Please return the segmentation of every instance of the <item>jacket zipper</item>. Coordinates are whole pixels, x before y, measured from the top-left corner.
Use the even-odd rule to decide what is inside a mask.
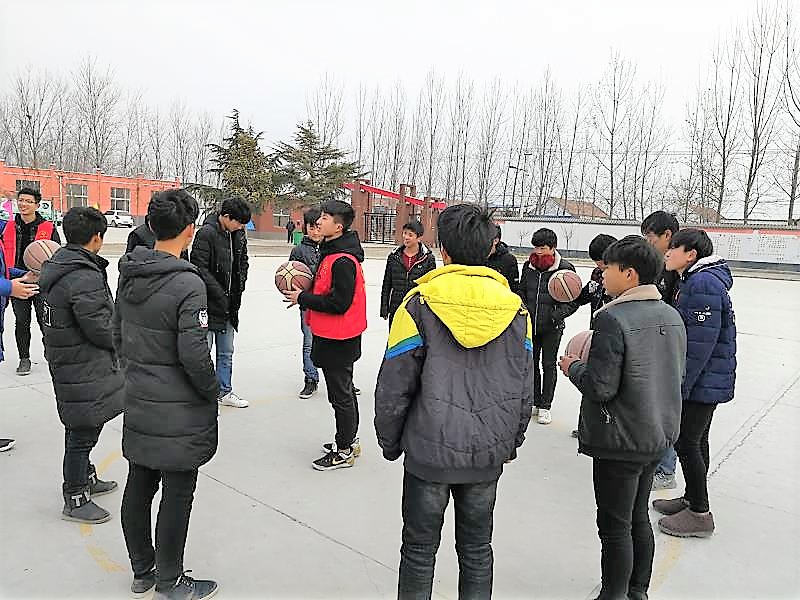
[[[537,271],[538,279],[535,305],[534,324],[534,333],[536,332],[536,328],[538,324],[538,313],[540,293],[542,272]]]

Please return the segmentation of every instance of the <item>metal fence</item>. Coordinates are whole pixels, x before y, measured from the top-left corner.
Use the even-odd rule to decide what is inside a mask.
[[[378,213],[372,212],[364,214],[365,224],[365,242],[378,243],[394,244],[395,238],[395,213]]]

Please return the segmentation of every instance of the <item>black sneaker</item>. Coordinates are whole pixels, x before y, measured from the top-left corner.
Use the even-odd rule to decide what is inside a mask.
[[[24,376],[30,374],[31,370],[31,362],[29,358],[25,358],[20,360],[18,368],[16,370],[16,374],[20,376]]]
[[[350,467],[354,466],[355,460],[355,455],[353,449],[348,449],[348,451],[331,451],[327,453],[322,457],[312,462],[313,469],[324,471]]]
[[[313,394],[317,392],[318,388],[318,383],[314,381],[307,379],[302,390],[299,394],[299,398],[304,399],[310,398]]]
[[[134,576],[134,577],[131,587],[131,595],[135,598],[141,598],[148,595],[152,591],[156,584],[156,571],[154,569],[149,572],[141,576]]]
[[[356,395],[360,395],[361,393],[361,389],[357,388],[358,387],[353,386],[353,390]]]
[[[353,452],[354,457],[359,457],[361,453],[361,449],[360,442],[359,438],[356,438],[350,446]],[[334,451],[334,443],[327,443],[322,445],[322,449],[326,454]]]
[[[4,452],[12,449],[15,445],[15,440],[11,439],[5,439],[3,437],[0,441],[0,452]]]
[[[212,597],[218,592],[218,585],[215,581],[209,580],[195,580],[185,574],[192,571],[187,571],[180,576],[173,586],[166,590],[160,590],[156,589],[154,600],[198,600]]]

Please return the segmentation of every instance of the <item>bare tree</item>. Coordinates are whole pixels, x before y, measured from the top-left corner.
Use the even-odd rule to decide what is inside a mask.
[[[361,82],[357,92],[355,105],[356,109],[356,118],[355,137],[353,145],[353,150],[355,154],[356,161],[360,167],[365,164],[365,158],[364,154],[366,137],[370,125],[367,110],[367,99],[368,95],[366,86]]]
[[[76,107],[77,115],[85,133],[85,145],[88,159],[93,167],[104,169],[109,167],[117,144],[118,124],[117,110],[120,97],[120,92],[109,67],[104,71],[100,70],[95,59],[87,56],[74,74]]]
[[[424,91],[424,113],[426,118],[425,129],[427,142],[426,153],[427,162],[426,171],[426,182],[425,193],[428,197],[432,194],[438,159],[440,140],[441,121],[445,97],[443,80],[432,71],[426,76]]]
[[[337,81],[334,76],[326,73],[320,81],[316,89],[306,101],[306,106],[309,120],[313,123],[322,143],[337,146],[344,127],[343,110],[343,99],[344,87],[342,83]]]
[[[583,96],[582,87],[578,86],[572,107],[572,117],[568,127],[562,136],[560,124],[557,138],[558,142],[560,169],[562,186],[561,197],[566,201],[570,195],[570,189],[573,165],[576,154],[576,143],[578,138],[578,134],[584,118],[582,102]]]
[[[496,169],[500,128],[503,115],[505,99],[499,79],[495,79],[492,83],[486,86],[483,97],[479,126],[477,154],[476,199],[487,206],[497,178],[493,176]]]
[[[425,139],[425,111],[423,99],[424,91],[420,91],[416,104],[415,110],[410,130],[408,171],[406,179],[408,183],[416,186],[423,166],[426,142]]]
[[[372,181],[377,185],[385,185],[386,173],[387,153],[386,149],[388,137],[385,108],[383,102],[380,89],[376,88],[371,108],[370,119],[370,135],[371,167]]]
[[[193,177],[193,182],[205,185],[208,181],[209,171],[212,166],[210,162],[211,157],[210,148],[210,143],[218,141],[213,139],[213,134],[214,124],[211,115],[207,112],[203,112],[197,117],[192,126],[192,130],[191,141],[192,145],[191,152],[191,157]]]
[[[533,94],[532,131],[530,154],[532,154],[531,183],[529,190],[529,197],[535,197],[534,214],[541,214],[547,202],[552,195],[552,191],[557,177],[556,164],[558,153],[558,137],[561,126],[561,93],[556,85],[549,67],[545,71],[541,84]]]
[[[797,34],[792,21],[792,15],[789,4],[787,2],[785,16],[785,27],[784,31],[785,41],[784,76],[786,85],[784,87],[783,100],[786,112],[794,125],[795,133],[794,156],[792,162],[789,190],[784,189],[788,196],[788,212],[787,223],[790,225],[794,224],[794,210],[800,184],[800,64],[798,64]]]
[[[474,87],[473,82],[465,77],[463,73],[459,73],[456,80],[455,89],[450,97],[449,108],[448,139],[446,163],[446,175],[444,189],[445,197],[452,198],[459,196],[459,185],[460,187],[460,197],[463,198],[467,167],[467,148],[469,143],[471,118],[473,107],[473,95]]]
[[[193,144],[192,135],[192,129],[190,124],[188,111],[183,101],[175,101],[170,108],[170,137],[172,157],[175,175],[183,181],[188,181],[191,170],[191,156]]]
[[[18,120],[15,115],[16,111],[10,96],[0,99],[0,133],[2,133],[2,145],[0,149],[4,158],[10,153],[13,157],[14,163],[21,166],[25,163],[26,149],[23,133],[20,129]]]
[[[405,91],[399,81],[394,86],[390,102],[389,111],[388,136],[389,149],[388,164],[388,179],[390,189],[395,190],[399,187],[406,145],[406,100]]]
[[[146,125],[148,141],[152,152],[153,166],[152,176],[156,178],[163,178],[165,173],[164,156],[166,142],[165,125],[164,121],[157,106],[149,111],[146,120]]]
[[[46,71],[35,73],[30,70],[19,72],[14,79],[13,86],[13,103],[14,117],[18,122],[18,127],[23,139],[27,157],[32,168],[39,168],[50,158],[46,156],[48,146],[50,142],[51,126],[55,116],[59,97],[64,93],[64,84]]]

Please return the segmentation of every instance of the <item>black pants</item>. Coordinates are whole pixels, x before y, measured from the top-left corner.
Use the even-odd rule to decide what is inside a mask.
[[[335,441],[338,448],[346,449],[352,444],[356,437],[359,424],[359,412],[357,398],[353,385],[353,364],[343,367],[322,367],[329,400],[335,413],[336,431]]]
[[[87,488],[89,475],[96,469],[90,462],[89,456],[91,451],[97,443],[102,427],[96,428],[65,428],[65,449],[63,461],[63,490],[65,494],[76,494]]]
[[[695,512],[709,512],[709,504],[707,482],[707,475],[710,461],[709,446],[709,432],[716,404],[706,404],[691,402],[683,402],[680,431],[675,447],[682,467],[685,480],[685,498],[688,502],[691,510]]]
[[[594,458],[593,463],[593,473],[594,489],[597,508],[597,526],[602,549],[601,555],[602,589],[597,600],[626,600],[630,591],[646,593],[650,583],[655,543],[648,512],[648,501],[658,461],[649,464]]]
[[[184,551],[194,493],[198,474],[197,470],[169,472],[154,470],[129,462],[129,471],[121,508],[122,527],[134,575],[141,576],[156,568],[158,573],[157,590],[169,589],[184,571],[183,566]],[[162,495],[157,518],[155,550],[152,541],[151,506],[160,481],[163,485]]]
[[[287,242],[291,243],[293,240],[293,230],[287,230]]]
[[[562,330],[554,330],[540,334],[534,335],[532,341],[534,356],[534,407],[549,410],[552,406],[557,380],[557,365],[558,351],[563,332]]]
[[[452,484],[428,482],[405,471],[402,502],[403,526],[398,588],[398,598],[405,600],[426,600],[431,599],[436,554],[439,547],[445,511],[451,494],[454,500],[456,549],[459,565],[459,600],[487,599],[491,597],[493,578],[493,556],[491,544],[493,525],[493,512],[496,498],[497,480],[486,482],[466,484]]]
[[[20,359],[30,359],[31,330],[31,318],[32,306],[36,316],[37,321],[41,329],[44,315],[43,310],[43,299],[39,294],[29,299],[22,299],[12,298],[12,305],[15,318],[15,335],[18,352]]]

